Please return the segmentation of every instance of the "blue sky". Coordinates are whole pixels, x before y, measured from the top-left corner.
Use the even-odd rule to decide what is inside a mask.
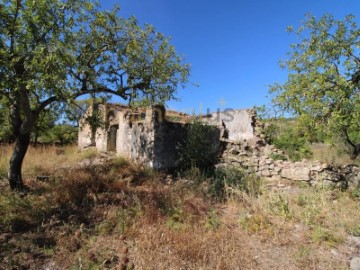
[[[208,108],[212,111],[228,108],[249,108],[270,103],[270,98],[267,98],[268,90],[267,86],[276,82],[284,82],[287,77],[286,71],[282,71],[278,64],[279,60],[285,59],[291,43],[296,42],[296,36],[286,32],[286,27],[290,25],[298,27],[304,19],[307,12],[319,17],[325,13],[332,13],[336,18],[342,19],[348,14],[354,14],[360,21],[360,2],[356,0],[250,0],[246,1],[238,0],[207,1],[203,0],[100,0],[102,7],[111,8],[115,3],[121,6],[120,16],[128,17],[134,15],[141,24],[148,23],[153,25],[160,32],[171,37],[171,42],[175,47],[178,54],[183,55],[188,63],[192,65],[190,82],[199,84],[198,88],[189,82],[185,89],[179,89],[178,96],[181,101],[173,102],[168,102],[167,107],[190,113],[204,111]]]

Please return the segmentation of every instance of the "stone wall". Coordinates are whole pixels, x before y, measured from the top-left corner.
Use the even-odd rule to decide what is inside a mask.
[[[116,153],[120,155],[131,159],[136,162],[153,167],[154,145],[154,140],[155,132],[154,127],[153,110],[150,108],[145,110],[133,111],[126,110],[118,112],[118,126],[116,144]]]
[[[85,149],[89,147],[94,146],[96,147],[98,151],[102,152],[107,151],[107,135],[105,130],[100,128],[99,127],[93,135],[92,132],[90,125],[84,120],[92,114],[92,107],[90,106],[88,110],[85,112],[84,116],[80,119],[79,126],[80,127],[78,133],[78,145],[81,149]],[[104,120],[101,121],[104,122],[105,116],[105,108],[100,106],[99,110],[100,118]]]
[[[204,118],[204,121],[211,125],[222,127],[226,128],[227,133],[226,138],[233,141],[252,140],[255,136],[255,118],[256,114],[254,110],[240,110],[226,109],[225,111],[212,113],[208,115]]]
[[[302,181],[306,182],[310,185],[333,185],[345,188],[349,185],[358,186],[360,182],[360,168],[354,165],[338,166],[322,163],[318,161],[309,161],[305,160],[297,162],[279,160],[275,160],[271,157],[273,153],[279,154],[285,156],[283,152],[270,145],[265,144],[263,140],[259,139],[254,145],[245,140],[241,142],[227,141],[223,141],[223,151],[221,157],[221,162],[216,166],[232,166],[242,168],[249,174],[255,174],[264,179],[272,181],[288,180],[293,181]]]

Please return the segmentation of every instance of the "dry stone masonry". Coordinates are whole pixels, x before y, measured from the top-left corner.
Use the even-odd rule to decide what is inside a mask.
[[[263,132],[264,125],[258,121],[254,110],[227,110],[203,116],[203,122],[217,127],[211,136],[214,143],[211,147],[219,151],[220,161],[216,166],[232,166],[244,169],[247,173],[255,174],[262,178],[275,181],[286,180],[306,182],[310,185],[334,185],[342,187],[346,187],[350,184],[358,186],[360,182],[360,168],[353,165],[340,166],[305,160],[298,162],[294,162],[286,160],[276,160],[277,157],[287,157],[284,153],[266,142]],[[101,152],[111,151],[156,169],[168,169],[174,167],[177,159],[177,147],[182,139],[186,136],[189,125],[189,116],[184,114],[170,111],[166,112],[164,106],[157,106],[133,110],[127,106],[112,104],[99,105],[99,109],[104,125],[94,133],[84,119],[91,114],[91,110],[87,111],[80,123],[79,140],[79,147],[83,149],[93,145]]]

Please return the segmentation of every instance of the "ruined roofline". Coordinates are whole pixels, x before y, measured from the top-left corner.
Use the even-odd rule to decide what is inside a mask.
[[[256,109],[252,108],[239,108],[235,109],[231,108],[227,108],[223,110],[214,111],[207,113],[202,113],[198,116],[204,116],[202,117],[209,115],[211,115],[224,112],[229,111],[229,112],[233,111],[234,112],[241,111],[245,111],[251,113],[256,113]]]
[[[214,111],[207,113],[201,113],[198,115],[190,114],[172,109],[168,109],[163,105],[153,105],[137,107],[133,107],[122,103],[107,102],[101,105],[103,105],[109,106],[108,107],[108,108],[112,108],[129,109],[136,111],[137,110],[144,110],[152,108],[164,108],[165,111],[169,114],[174,114],[180,116],[191,117],[196,116],[205,117],[208,115],[215,114],[220,112],[231,111],[244,111],[252,113],[256,113],[256,110],[252,108],[239,108],[235,109],[229,108],[222,110]]]
[[[107,107],[110,109],[128,109],[134,111],[140,111],[149,109],[154,108],[161,108],[165,106],[161,105],[155,105],[143,106],[135,107],[123,104],[124,103],[116,103],[110,102],[106,102],[101,104],[99,104]]]

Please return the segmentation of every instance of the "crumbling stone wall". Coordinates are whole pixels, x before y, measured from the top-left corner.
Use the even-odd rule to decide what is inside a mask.
[[[305,160],[298,162],[279,160],[275,160],[270,156],[276,156],[272,154],[278,154],[282,156],[286,156],[283,151],[278,150],[272,145],[268,145],[261,134],[261,128],[257,128],[257,132],[252,140],[235,141],[223,140],[223,153],[222,151],[220,162],[217,166],[232,166],[242,168],[249,174],[255,174],[260,177],[272,181],[286,180],[295,181],[302,181],[306,182],[310,185],[333,185],[346,188],[349,184],[357,187],[360,183],[360,168],[354,165],[338,166],[322,163],[318,161],[311,161]]]
[[[94,134],[90,125],[86,120],[87,117],[91,116],[93,112],[92,110],[92,106],[91,105],[80,120],[79,124],[78,139],[78,144],[81,149],[85,149],[92,146],[95,146],[99,152],[107,151],[107,147],[106,132],[104,129],[100,128],[97,129],[95,133]],[[99,112],[99,117],[101,122],[105,122],[105,107],[101,106],[98,108]]]
[[[220,111],[206,115],[204,118],[204,122],[208,124],[213,125],[226,130],[226,132],[223,137],[230,140],[234,141],[251,140],[255,138],[255,122],[256,112],[253,110],[239,110],[227,109],[224,111]]]

